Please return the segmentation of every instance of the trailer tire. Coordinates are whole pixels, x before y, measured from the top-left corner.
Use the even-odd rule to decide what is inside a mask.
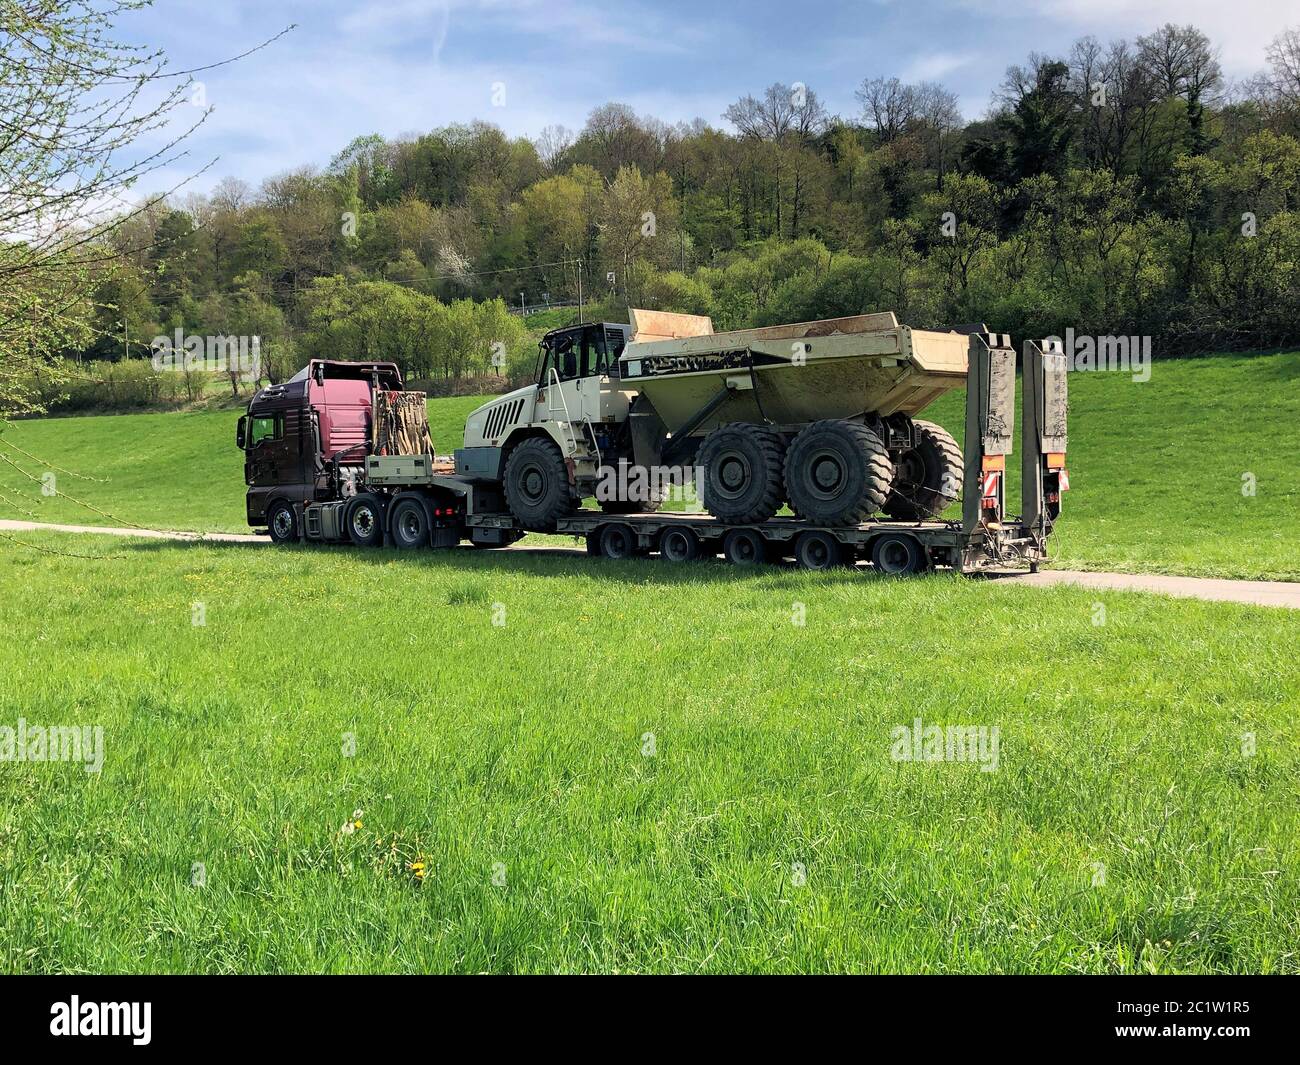
[[[726,524],[745,524],[767,521],[777,513],[784,499],[783,462],[785,443],[779,433],[765,426],[748,423],[732,423],[713,430],[701,445],[698,460],[704,471],[702,493],[705,510]]]
[[[356,495],[349,502],[345,511],[345,526],[350,541],[355,545],[361,547],[374,547],[382,545],[384,530],[384,509],[382,501],[377,495],[368,492]]]
[[[740,528],[729,531],[723,538],[723,553],[729,563],[743,567],[755,566],[767,561],[767,544],[762,535],[754,529]]]
[[[398,548],[407,550],[428,547],[430,543],[431,522],[425,505],[422,500],[413,496],[405,496],[398,499],[391,508],[390,521],[390,536],[394,545]]]
[[[922,545],[911,535],[887,533],[876,537],[871,543],[871,557],[873,566],[878,573],[887,576],[906,576],[921,572],[928,567],[928,558]]]
[[[962,450],[953,437],[938,424],[915,419],[912,424],[914,446],[903,453],[895,463],[895,474],[888,499],[884,505],[885,512],[898,521],[922,521],[936,517],[957,499],[963,481],[964,463]]]
[[[567,467],[559,448],[549,438],[533,437],[524,440],[511,451],[505,466],[503,482],[508,509],[520,526],[529,531],[554,532],[559,519],[572,513],[574,505]]]
[[[602,526],[599,533],[599,549],[602,557],[617,560],[633,557],[637,552],[637,538],[635,533],[628,525],[620,523],[612,523]]]
[[[699,537],[691,530],[686,528],[669,527],[662,532],[659,542],[660,555],[664,560],[675,563],[692,561],[698,557],[700,549]]]
[[[848,560],[848,555],[844,545],[832,534],[823,530],[810,530],[800,535],[795,545],[794,557],[799,568],[815,571],[825,570],[845,566]]]
[[[814,422],[803,429],[794,439],[787,452],[785,462],[785,484],[792,509],[804,520],[830,526],[855,525],[862,523],[879,511],[887,497],[895,473],[886,448],[877,434],[862,423],[837,419]]]
[[[298,523],[296,513],[292,505],[286,501],[282,500],[274,503],[267,514],[268,533],[272,542],[278,545],[296,542],[299,538]]]

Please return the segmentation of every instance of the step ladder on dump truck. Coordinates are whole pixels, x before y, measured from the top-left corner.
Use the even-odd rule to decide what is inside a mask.
[[[753,524],[725,524],[708,515],[681,513],[619,515],[583,510],[559,520],[557,532],[583,537],[591,554],[617,558],[653,552],[672,562],[719,554],[741,565],[792,556],[804,568],[820,569],[865,560],[887,574],[908,574],[943,565],[964,572],[1028,565],[1032,570],[1048,557],[1048,540],[1061,509],[1061,492],[1069,487],[1065,466],[1067,406],[1066,364],[1059,347],[1027,340],[1022,347],[1021,504],[1019,516],[1007,515],[1007,460],[1014,452],[1016,354],[1006,334],[976,332],[968,337],[967,413],[964,450],[965,472],[961,521],[871,521],[843,527],[818,526],[790,516]],[[511,514],[499,512],[499,493],[481,500],[473,487],[464,494],[466,531],[470,539],[485,546],[510,543],[521,534]]]

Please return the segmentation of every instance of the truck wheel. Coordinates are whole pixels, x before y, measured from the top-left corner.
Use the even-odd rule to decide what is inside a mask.
[[[408,497],[397,500],[392,509],[390,523],[390,536],[395,546],[401,549],[414,549],[428,546],[430,537],[430,523],[424,504],[418,499]]]
[[[379,497],[371,493],[360,493],[352,498],[345,511],[345,525],[349,538],[354,545],[362,547],[372,547],[381,545],[383,538],[383,505]]]
[[[668,562],[685,562],[693,560],[698,556],[700,547],[698,536],[691,529],[670,527],[664,530],[660,537],[659,546],[661,557]]]
[[[599,534],[599,542],[600,554],[607,558],[618,560],[632,557],[637,551],[637,537],[629,526],[619,523],[604,525]]]
[[[571,513],[574,507],[565,461],[558,447],[549,439],[531,438],[525,440],[511,451],[504,472],[504,490],[508,508],[521,527],[531,531],[554,532],[559,519]]]
[[[705,439],[699,451],[699,463],[704,468],[702,496],[705,509],[726,524],[745,524],[766,521],[772,518],[780,508],[784,499],[782,472],[784,441],[778,433],[764,426],[745,423],[733,423],[716,428]]]
[[[914,537],[904,534],[887,534],[878,537],[872,542],[871,553],[872,563],[876,571],[884,575],[903,576],[917,573],[926,568],[927,560],[924,550]]]
[[[270,538],[274,544],[283,544],[295,542],[299,539],[297,518],[293,506],[289,503],[282,500],[273,505],[268,514],[268,530]]]
[[[913,425],[913,447],[903,452],[895,463],[895,476],[888,499],[884,506],[885,512],[897,520],[920,521],[936,517],[957,498],[963,481],[964,463],[961,448],[947,431],[933,422],[914,420]]]
[[[800,568],[814,571],[830,569],[846,565],[847,555],[844,545],[830,533],[822,530],[811,530],[802,534],[798,539],[795,546],[795,560]]]
[[[810,424],[795,437],[785,457],[785,482],[792,508],[805,520],[830,526],[857,525],[878,512],[887,497],[894,473],[887,450],[878,435],[861,423],[844,420],[825,420]]]
[[[723,540],[723,552],[728,562],[738,566],[754,566],[767,561],[766,542],[760,533],[754,529],[734,529],[727,533]]]

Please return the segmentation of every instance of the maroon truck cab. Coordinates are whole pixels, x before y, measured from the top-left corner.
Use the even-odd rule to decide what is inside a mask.
[[[257,391],[237,426],[236,443],[245,453],[246,510],[249,526],[267,528],[276,517],[287,520],[306,503],[336,500],[342,483],[362,469],[372,441],[372,390],[402,390],[402,378],[395,363],[313,360],[289,381]]]

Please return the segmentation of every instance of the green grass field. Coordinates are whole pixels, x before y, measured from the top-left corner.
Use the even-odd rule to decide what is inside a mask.
[[[1117,593],[1032,589],[941,575],[898,582],[851,575],[593,562],[564,555],[428,554],[121,542],[31,533],[43,547],[120,556],[92,562],[1,547],[0,723],[102,725],[103,771],[66,764],[2,764],[0,778],[0,967],[7,971],[1172,971],[1299,971],[1300,620],[1293,613]],[[999,728],[998,766],[893,761],[892,727],[923,723]]]
[[[1295,475],[1300,446],[1300,352],[1282,355],[1227,357],[1155,363],[1150,382],[1139,383],[1122,374],[1071,374],[1070,468],[1072,485],[1053,547],[1060,564],[1074,567],[1300,581],[1300,486]],[[39,477],[48,463],[110,479],[107,485],[60,476],[59,489],[125,522],[151,527],[214,531],[244,531],[242,455],[235,448],[233,411],[51,419],[11,424],[0,438],[0,451],[8,440],[46,461],[42,464],[10,450],[26,471]],[[38,486],[0,462],[0,515],[81,524],[110,524],[110,519],[62,498],[43,499]],[[460,444],[464,417],[481,399],[455,398],[431,402],[431,426],[437,449],[447,454]],[[942,398],[929,414],[962,437],[964,392]],[[1018,465],[1013,462],[1011,499],[1018,501]],[[1246,475],[1254,478],[1254,495],[1242,494]]]
[[[28,532],[0,541],[0,729],[52,725],[101,727],[103,765],[0,761],[0,972],[571,971],[1300,972],[1300,616],[1296,612],[1063,587],[1046,589],[938,574],[896,582],[862,574],[593,560],[557,552],[403,552],[159,542]],[[1300,499],[1293,475],[1300,436],[1300,354],[1157,364],[1148,385],[1114,375],[1072,377],[1071,480],[1058,546],[1068,565],[1300,580]],[[230,412],[60,419],[9,426],[1,440],[108,484],[59,477],[59,487],[111,514],[150,527],[242,530],[242,476]],[[897,761],[893,730],[915,722],[998,730],[997,761]],[[0,489],[46,520],[107,523],[63,498],[44,499],[7,466]],[[474,398],[433,403],[433,438],[449,452]],[[962,397],[948,396],[935,414],[959,430]],[[1240,494],[1244,472],[1258,480],[1254,497]],[[48,467],[9,452],[37,477]]]

